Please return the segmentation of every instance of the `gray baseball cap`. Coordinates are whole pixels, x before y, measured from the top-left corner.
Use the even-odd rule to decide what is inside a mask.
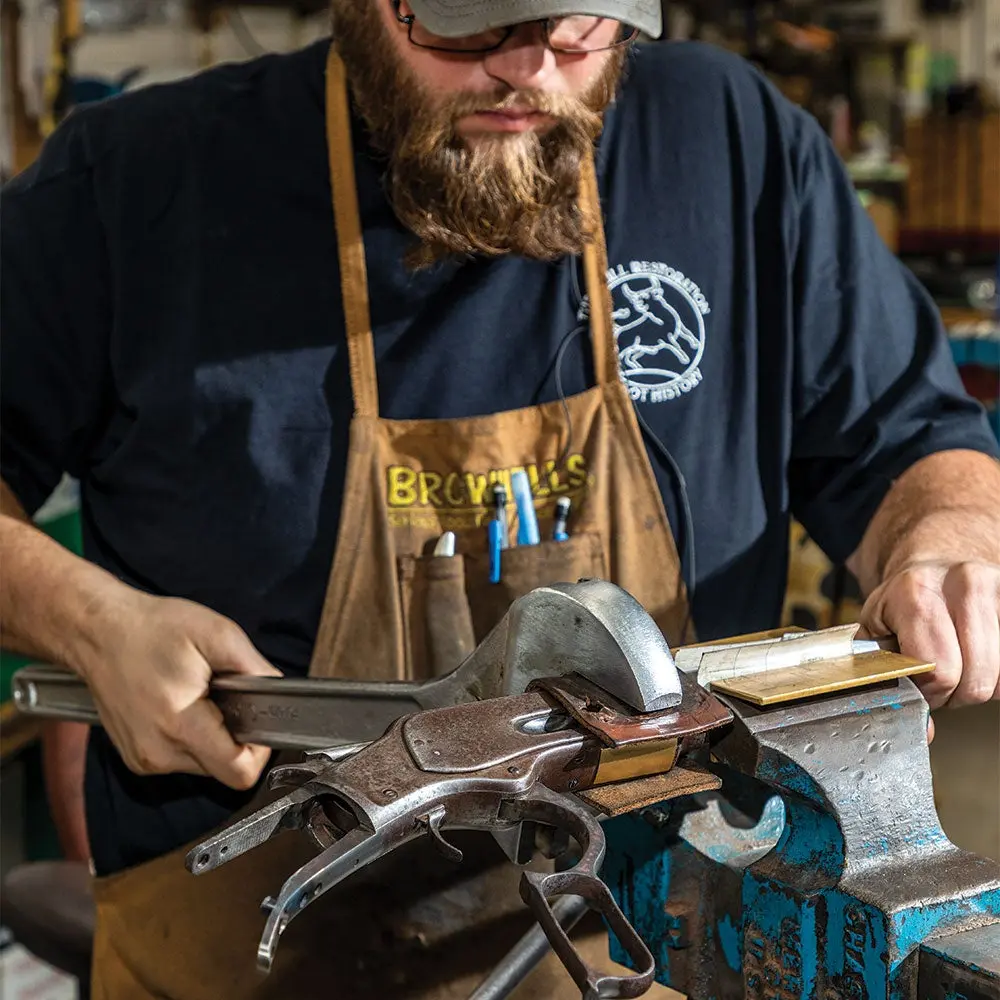
[[[652,37],[659,37],[662,31],[661,0],[410,0],[410,5],[417,19],[430,31],[443,37],[454,37],[473,34],[497,27],[568,14],[587,14],[607,17],[622,21],[639,29]]]

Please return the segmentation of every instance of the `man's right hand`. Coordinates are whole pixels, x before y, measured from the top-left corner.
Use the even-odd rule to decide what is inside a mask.
[[[5,648],[69,667],[88,683],[104,725],[128,767],[139,774],[189,773],[208,775],[241,791],[254,786],[269,760],[268,748],[236,744],[226,729],[219,710],[207,697],[213,674],[281,675],[260,655],[238,624],[203,606],[187,600],[153,597],[126,585],[105,570],[77,556],[34,527],[13,491],[0,479],[0,551],[4,567],[0,579],[0,638]]]
[[[231,787],[243,790],[253,787],[269,760],[269,748],[236,743],[225,728],[220,711],[207,697],[213,674],[281,675],[263,658],[240,627],[231,620],[188,600],[154,597],[123,586],[97,613],[102,625],[90,633],[99,637],[73,664],[91,689],[103,724],[128,767],[138,774],[192,773],[211,776]]]

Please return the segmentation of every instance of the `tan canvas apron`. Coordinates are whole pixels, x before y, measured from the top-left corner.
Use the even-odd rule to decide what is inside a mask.
[[[388,420],[380,418],[363,246],[353,172],[347,94],[342,63],[331,50],[327,68],[327,134],[355,409],[339,533],[310,675],[384,679],[424,676],[450,669],[496,623],[514,598],[539,585],[593,576],[617,581],[649,609],[672,642],[679,642],[688,614],[678,555],[631,404],[620,380],[607,285],[605,252],[593,160],[588,158],[581,172],[581,209],[596,213],[598,237],[584,255],[596,386],[561,402],[486,416],[449,420]],[[261,978],[253,964],[263,920],[258,903],[314,852],[303,835],[285,835],[205,876],[193,877],[182,868],[186,848],[96,882],[97,911],[93,991],[95,1000],[220,1000],[364,997],[464,997],[524,928],[513,865],[450,868],[423,843],[317,900],[284,934],[271,976]],[[504,551],[502,583],[488,583],[485,520],[491,515],[489,484],[524,467],[534,483],[542,542]],[[437,931],[456,922],[453,907],[465,907],[471,924],[483,911],[502,910],[498,895],[510,896],[517,919],[499,918],[482,932],[441,939]],[[528,995],[550,998],[579,995],[551,957],[534,975]],[[553,503],[562,494],[573,498],[570,541],[551,541]],[[457,555],[437,558],[429,550],[445,529],[457,532]],[[480,854],[497,857],[493,842],[479,836]],[[607,954],[599,934],[586,947]]]

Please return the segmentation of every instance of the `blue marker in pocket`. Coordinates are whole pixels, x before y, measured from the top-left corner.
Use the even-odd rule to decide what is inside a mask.
[[[518,515],[517,545],[538,545],[540,540],[539,530],[530,483],[527,473],[522,470],[515,470],[511,477],[513,495]]]

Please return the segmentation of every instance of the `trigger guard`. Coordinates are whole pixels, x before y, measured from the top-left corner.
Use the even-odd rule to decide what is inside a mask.
[[[649,990],[655,978],[655,960],[645,943],[617,905],[607,885],[595,875],[577,868],[553,873],[523,872],[519,887],[521,898],[533,912],[556,954],[586,1000],[601,998],[638,998]],[[549,902],[550,898],[573,894],[584,899],[589,908],[597,911],[625,949],[638,971],[625,976],[603,973],[588,964],[573,945],[566,931],[558,921]]]
[[[501,810],[505,818],[539,822],[564,830],[578,841],[582,854],[576,866],[563,871],[544,873],[526,871],[522,875],[519,886],[520,895],[531,910],[560,960],[587,1000],[608,997],[639,997],[649,989],[655,977],[655,961],[649,949],[618,906],[608,887],[598,876],[605,852],[605,834],[596,820],[576,799],[537,785],[527,797],[507,801]],[[553,912],[549,899],[564,895],[576,895],[584,899],[589,907],[600,913],[627,953],[637,972],[626,976],[606,974],[591,968],[579,954]]]

